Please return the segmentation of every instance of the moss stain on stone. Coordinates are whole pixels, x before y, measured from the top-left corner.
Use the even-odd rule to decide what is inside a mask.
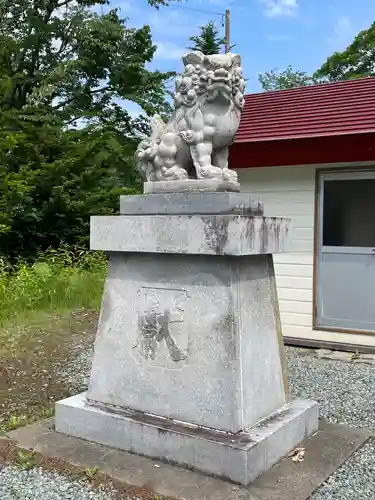
[[[204,225],[204,230],[205,240],[208,247],[214,251],[216,255],[221,255],[225,253],[224,250],[226,245],[228,241],[228,228],[230,221],[230,217],[226,218],[221,216],[202,216],[201,218]]]

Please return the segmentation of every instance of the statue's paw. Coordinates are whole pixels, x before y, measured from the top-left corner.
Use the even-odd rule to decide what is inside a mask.
[[[167,169],[164,175],[166,180],[183,180],[188,178],[188,174],[186,170],[181,167],[177,165]]]
[[[238,180],[237,173],[234,171],[227,169],[223,169],[222,172],[223,180],[225,180],[233,182],[237,182]]]
[[[195,135],[193,131],[191,130],[187,130],[185,131],[181,131],[179,134],[182,138],[187,144],[191,144],[193,143],[195,139]]]
[[[213,166],[214,165],[207,165],[203,167],[200,167],[197,171],[197,177],[200,179],[223,179],[223,171],[221,168]]]

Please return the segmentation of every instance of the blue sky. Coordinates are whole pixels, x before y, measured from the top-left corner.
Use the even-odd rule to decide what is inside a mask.
[[[157,10],[149,6],[146,0],[111,0],[111,6],[119,6],[121,15],[129,18],[128,25],[136,27],[146,24],[150,25],[154,43],[159,47],[151,67],[163,70],[181,70],[181,56],[187,49],[189,36],[198,34],[200,26],[213,19],[221,29],[221,17],[210,13],[198,12],[190,9],[198,9],[220,14],[228,7],[231,12],[231,43],[236,45],[233,51],[241,54],[245,76],[248,80],[247,93],[261,91],[256,75],[273,68],[284,69],[290,64],[296,69],[312,73],[335,51],[342,51],[360,30],[367,28],[375,19],[375,0],[184,0],[177,6],[163,7]]]

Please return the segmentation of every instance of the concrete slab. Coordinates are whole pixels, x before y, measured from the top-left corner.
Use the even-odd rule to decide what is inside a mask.
[[[210,193],[197,193],[186,192],[182,193],[165,193],[141,195],[128,195],[120,197],[120,215],[180,215],[187,214],[191,215],[224,214],[251,215],[256,216],[263,215],[263,204],[257,199],[248,193],[232,193],[228,192]]]
[[[351,428],[341,425],[332,425],[321,423],[320,430],[303,445],[306,449],[304,462],[296,464],[290,459],[285,459],[257,480],[248,488],[238,487],[231,483],[195,472],[154,460],[60,434],[53,431],[53,420],[48,420],[10,432],[8,438],[15,441],[19,448],[31,449],[54,462],[54,458],[82,469],[98,467],[101,472],[121,483],[149,489],[158,494],[188,500],[305,500],[353,453],[367,441],[371,434],[369,430]],[[0,463],[3,449],[0,445]]]
[[[55,425],[58,432],[139,454],[160,459],[230,480],[246,486],[258,478],[315,432],[318,427],[318,403],[306,400],[294,400],[249,429],[236,433],[228,433],[183,423],[139,412],[124,411],[106,406],[93,406],[88,404],[84,393],[63,400],[56,403]]]

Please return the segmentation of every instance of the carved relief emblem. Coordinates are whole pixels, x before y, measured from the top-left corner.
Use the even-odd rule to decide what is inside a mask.
[[[180,289],[146,288],[140,289],[139,296],[138,323],[137,327],[138,331],[138,337],[134,348],[144,360],[148,360],[154,364],[170,365],[170,362],[177,363],[187,359],[187,333],[184,319],[186,295],[185,291]]]

